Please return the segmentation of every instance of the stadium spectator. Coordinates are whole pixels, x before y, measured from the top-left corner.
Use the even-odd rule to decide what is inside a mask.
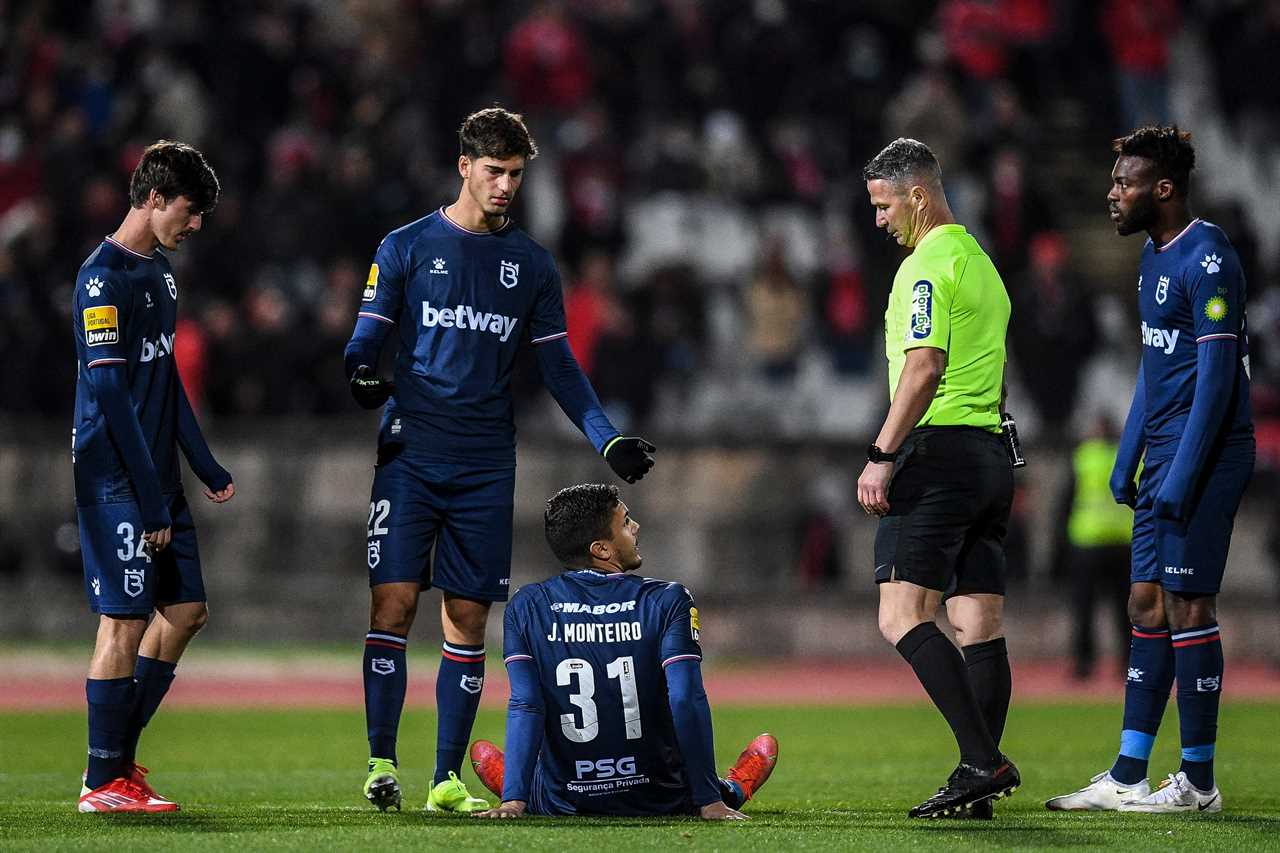
[[[1147,124],[1167,124],[1169,120],[1168,83],[1169,42],[1182,25],[1178,0],[1108,0],[1102,11],[1101,26],[1111,50],[1116,76],[1121,126],[1137,127]]]

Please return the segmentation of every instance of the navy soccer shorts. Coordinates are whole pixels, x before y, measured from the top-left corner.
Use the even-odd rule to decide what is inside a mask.
[[[480,468],[425,459],[406,448],[384,445],[375,471],[367,527],[367,559],[371,586],[392,582],[418,581],[424,590],[433,586],[462,597],[482,601],[506,601],[509,595],[515,474],[514,467]]]
[[[1254,453],[1250,450],[1226,453],[1206,466],[1207,474],[1198,485],[1190,518],[1185,524],[1156,518],[1154,514],[1154,499],[1174,458],[1147,459],[1140,479],[1134,518],[1131,558],[1131,583],[1144,582],[1160,584],[1169,591],[1200,594],[1217,594],[1221,588],[1235,516],[1251,475],[1254,463]]]
[[[905,581],[950,595],[981,594],[1005,595],[1006,562],[1004,544],[1013,500],[1013,475],[1001,437],[974,427],[945,426],[916,428],[904,442],[888,492],[890,512],[880,519],[874,545],[876,582]]]
[[[172,537],[169,546],[154,556],[144,549],[142,516],[138,504],[133,500],[77,506],[86,593],[92,612],[105,615],[147,616],[157,605],[206,601],[195,527],[189,507],[183,493],[165,495],[172,523]]]

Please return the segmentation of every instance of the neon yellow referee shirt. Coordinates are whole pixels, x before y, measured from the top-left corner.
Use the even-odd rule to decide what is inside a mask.
[[[1005,341],[1010,312],[1010,301],[1001,278],[989,257],[961,224],[945,224],[931,229],[902,263],[895,276],[885,316],[886,352],[888,361],[890,398],[895,394],[908,349],[932,347],[946,352],[946,366],[933,401],[916,426],[967,425],[998,432],[1001,419],[999,405],[1006,356]]]

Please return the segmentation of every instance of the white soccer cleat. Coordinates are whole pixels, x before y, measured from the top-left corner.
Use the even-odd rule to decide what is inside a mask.
[[[1119,811],[1160,814],[1167,813],[1217,813],[1222,811],[1222,798],[1216,784],[1211,791],[1205,792],[1199,790],[1189,782],[1185,772],[1180,771],[1175,774],[1171,774],[1157,789],[1145,797],[1129,799],[1120,805]]]
[[[1073,793],[1052,798],[1044,803],[1047,809],[1053,811],[1079,811],[1118,810],[1124,801],[1147,797],[1151,793],[1148,781],[1144,779],[1135,784],[1123,784],[1111,777],[1109,770],[1093,777],[1089,785]]]

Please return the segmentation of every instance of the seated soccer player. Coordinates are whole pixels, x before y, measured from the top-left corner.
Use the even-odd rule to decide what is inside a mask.
[[[488,741],[477,741],[471,748],[471,761],[481,781],[503,801],[476,816],[499,818],[533,815],[606,815],[629,816],[698,815],[705,819],[744,820],[739,808],[766,782],[777,760],[777,739],[766,733],[755,738],[723,780],[716,775],[710,710],[701,679],[698,611],[688,590],[681,584],[633,575],[642,563],[637,544],[639,528],[613,486],[586,484],[563,489],[546,503],[545,534],[552,551],[566,569],[561,575],[519,589],[505,610],[504,655],[511,686],[506,738],[507,756]]]

